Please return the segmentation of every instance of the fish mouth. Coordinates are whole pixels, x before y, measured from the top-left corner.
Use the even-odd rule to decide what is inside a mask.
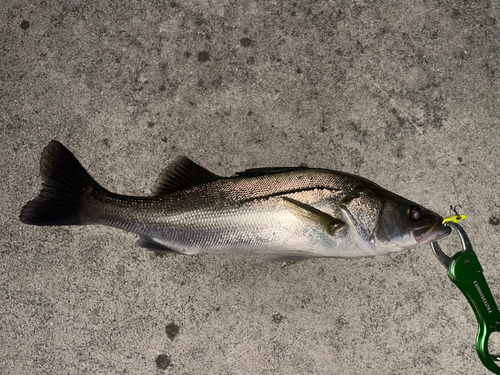
[[[427,226],[417,229],[412,232],[413,237],[417,244],[422,244],[429,243],[440,239],[450,234],[452,230],[451,227],[445,225],[441,223],[435,223],[437,224]]]

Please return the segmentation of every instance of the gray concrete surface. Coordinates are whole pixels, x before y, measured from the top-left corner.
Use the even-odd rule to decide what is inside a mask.
[[[426,246],[402,254],[369,259],[312,260],[282,268],[280,264],[259,264],[253,256],[157,257],[135,245],[136,236],[104,227],[29,227],[17,221],[21,206],[36,195],[40,189],[39,158],[44,145],[55,138],[72,150],[98,181],[110,190],[130,194],[148,194],[159,172],[177,155],[186,155],[222,176],[251,167],[308,165],[357,173],[445,215],[451,204],[461,204],[469,219],[464,224],[478,253],[494,296],[500,301],[499,150],[500,7],[498,2],[422,1],[306,1],[284,2],[164,1],[120,2],[88,1],[8,1],[0,3],[0,218],[1,222],[0,273],[0,374],[487,374],[475,352],[476,319],[466,301]],[[455,237],[441,243],[448,253],[458,249]]]

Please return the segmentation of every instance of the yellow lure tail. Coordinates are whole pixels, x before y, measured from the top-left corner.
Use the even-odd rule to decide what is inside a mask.
[[[449,215],[451,216],[444,217],[442,222],[443,224],[447,222],[452,222],[457,223],[460,221],[465,219],[466,217],[466,215]]]

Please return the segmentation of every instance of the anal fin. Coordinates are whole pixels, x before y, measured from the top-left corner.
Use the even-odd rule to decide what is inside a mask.
[[[271,262],[295,262],[305,260],[313,257],[295,255],[290,255],[284,254],[280,255],[276,254],[271,254],[273,255],[266,255],[258,259],[258,262],[264,263]]]
[[[141,247],[142,247],[152,251],[156,254],[159,255],[178,255],[183,253],[178,252],[167,247],[161,244],[148,236],[140,235],[140,239],[135,243]]]

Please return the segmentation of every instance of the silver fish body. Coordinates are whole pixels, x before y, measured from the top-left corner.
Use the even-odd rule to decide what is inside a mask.
[[[143,197],[131,197],[111,193],[95,182],[71,153],[58,142],[52,141],[44,150],[41,161],[43,187],[40,195],[22,209],[20,219],[27,224],[44,225],[73,225],[100,224],[118,228],[141,235],[139,245],[159,252],[188,254],[211,253],[250,253],[267,255],[264,260],[276,261],[320,257],[356,257],[380,255],[403,250],[434,241],[450,233],[450,229],[442,224],[442,217],[416,204],[386,190],[366,179],[346,173],[320,169],[298,168],[268,168],[248,170],[229,178],[217,176],[186,158],[179,158],[162,173],[151,196]]]

